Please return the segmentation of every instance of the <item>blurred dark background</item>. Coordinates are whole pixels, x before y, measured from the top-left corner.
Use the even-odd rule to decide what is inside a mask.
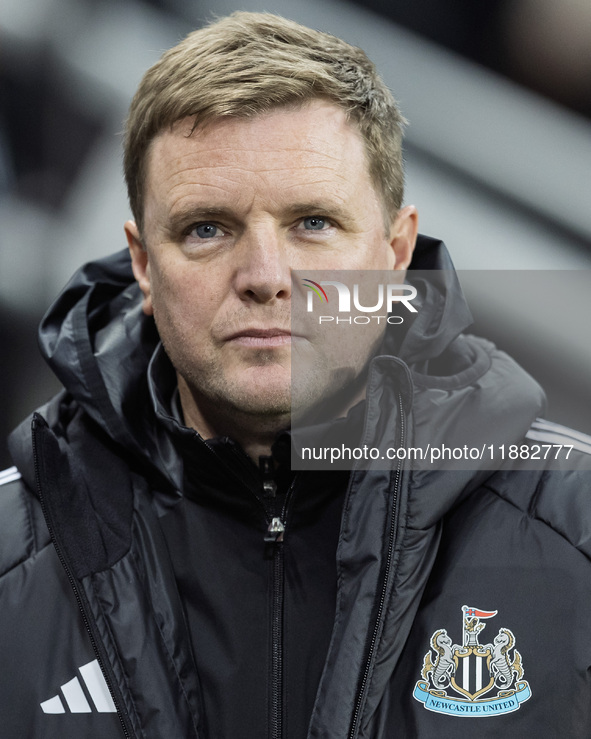
[[[360,0],[356,3],[326,2],[186,2],[182,0],[0,0],[0,336],[1,342],[0,469],[10,464],[3,438],[19,420],[58,390],[58,383],[40,360],[36,347],[36,325],[48,305],[80,263],[123,247],[122,223],[129,217],[121,173],[121,130],[127,107],[143,71],[167,48],[207,19],[236,9],[269,10],[334,33],[366,49],[380,69],[410,121],[406,151],[408,170],[407,201],[419,206],[422,232],[446,239],[458,268],[524,270],[552,270],[561,284],[569,285],[573,274],[584,275],[569,315],[537,311],[521,321],[524,309],[512,306],[512,294],[471,286],[470,294],[480,331],[514,353],[546,386],[551,397],[550,417],[591,432],[589,364],[591,349],[585,282],[591,263],[591,4],[588,0]]]

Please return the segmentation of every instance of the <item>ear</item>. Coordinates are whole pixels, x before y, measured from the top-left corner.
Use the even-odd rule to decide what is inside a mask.
[[[390,244],[394,253],[395,263],[394,270],[403,270],[407,269],[411,261],[416,242],[418,231],[418,213],[415,206],[409,205],[400,210],[391,226],[390,233]]]
[[[125,223],[124,228],[128,243],[132,261],[132,267],[134,276],[143,294],[143,301],[142,306],[143,312],[147,315],[153,315],[150,275],[150,268],[147,249],[144,246],[136,223],[130,220]]]

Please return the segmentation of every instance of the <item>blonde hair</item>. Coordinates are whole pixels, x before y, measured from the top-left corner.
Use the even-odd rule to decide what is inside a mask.
[[[145,74],[132,101],[126,125],[124,167],[131,208],[141,233],[143,222],[143,206],[147,156],[151,142],[161,130],[186,117],[194,117],[193,131],[199,126],[223,117],[250,117],[279,107],[301,104],[313,99],[326,99],[344,110],[350,123],[355,124],[365,143],[370,176],[390,218],[394,217],[402,204],[404,181],[401,145],[404,120],[392,95],[363,51],[329,34],[314,30],[278,16],[265,13],[237,12],[192,33],[167,52]]]

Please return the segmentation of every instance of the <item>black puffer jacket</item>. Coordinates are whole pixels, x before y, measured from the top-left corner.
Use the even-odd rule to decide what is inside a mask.
[[[49,312],[41,328],[41,347],[66,389],[13,435],[10,443],[16,467],[0,476],[0,739],[140,737],[150,739],[223,736],[207,710],[178,581],[162,521],[184,498],[188,478],[211,477],[211,467],[199,466],[209,453],[202,442],[191,470],[173,438],[175,421],[148,364],[158,344],[154,326],[143,315],[127,256],[120,254],[84,267]],[[568,470],[424,470],[357,471],[340,478],[342,517],[336,540],[334,615],[306,716],[289,721],[290,699],[275,685],[278,702],[257,730],[233,727],[226,737],[306,736],[312,739],[447,737],[591,737],[591,491],[588,456],[573,449]],[[545,403],[540,388],[505,355],[486,341],[460,335],[470,319],[464,304],[437,290],[423,294],[421,319],[391,355],[377,357],[370,368],[364,443],[377,445],[386,436],[396,445],[455,444],[459,423],[476,443],[520,443]],[[430,269],[450,266],[439,242],[423,238],[412,267]],[[570,442],[564,429],[537,421],[530,439]],[[273,612],[281,640],[281,601]],[[289,526],[278,550],[291,547]],[[281,662],[268,667],[280,676]],[[584,449],[588,441],[579,436],[576,445]],[[435,374],[443,363],[448,374]]]

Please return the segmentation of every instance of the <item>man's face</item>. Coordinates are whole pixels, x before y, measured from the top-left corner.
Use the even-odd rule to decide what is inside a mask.
[[[383,205],[370,180],[363,141],[339,107],[318,99],[298,109],[284,108],[249,119],[221,119],[191,134],[192,120],[184,119],[157,135],[148,154],[143,248],[134,223],[125,224],[137,278],[144,296],[144,312],[154,315],[165,349],[198,408],[224,409],[229,413],[288,418],[290,411],[291,363],[290,307],[291,303],[291,270],[379,270],[404,269],[409,263],[416,233],[416,211],[405,207],[386,234]],[[361,370],[367,357],[353,357],[351,361]]]

